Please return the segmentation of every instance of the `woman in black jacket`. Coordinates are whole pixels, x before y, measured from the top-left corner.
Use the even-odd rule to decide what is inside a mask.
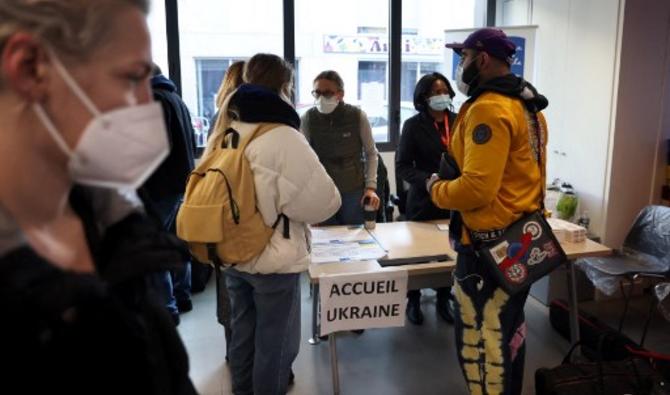
[[[423,76],[417,83],[414,94],[414,106],[419,113],[406,120],[403,126],[400,142],[396,156],[396,171],[400,178],[409,185],[406,201],[405,212],[407,220],[418,221],[441,219],[448,219],[450,215],[449,211],[440,209],[433,204],[426,189],[426,181],[434,173],[438,172],[442,153],[446,152],[450,142],[453,123],[456,117],[451,102],[455,94],[448,81],[442,74],[436,72]],[[408,320],[414,324],[419,325],[423,324],[423,314],[420,307],[421,290],[408,291],[408,303],[406,312]],[[450,287],[437,288],[437,300],[436,309],[439,315],[448,323],[453,323],[453,318],[449,309]]]

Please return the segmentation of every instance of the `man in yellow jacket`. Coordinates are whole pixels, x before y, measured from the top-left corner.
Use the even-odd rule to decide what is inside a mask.
[[[455,122],[453,139],[450,147],[451,163],[450,176],[433,175],[426,183],[435,206],[460,212],[462,227],[454,220],[452,229],[458,254],[454,288],[456,304],[456,338],[460,362],[471,394],[521,394],[523,380],[526,328],[523,309],[529,291],[523,291],[511,296],[502,290],[488,267],[476,257],[470,235],[475,234],[477,239],[499,237],[504,229],[524,214],[540,209],[545,182],[544,155],[547,139],[547,126],[541,111],[549,103],[529,83],[511,73],[510,68],[516,49],[515,45],[500,29],[484,28],[473,32],[463,43],[446,44],[462,57],[457,70],[457,87],[470,98],[462,106]]]

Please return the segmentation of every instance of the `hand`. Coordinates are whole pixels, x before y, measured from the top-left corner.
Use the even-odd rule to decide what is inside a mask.
[[[433,185],[435,182],[440,180],[440,178],[438,174],[434,173],[426,180],[426,188],[429,194],[431,194],[431,190]]]
[[[363,196],[361,200],[361,205],[365,205],[365,202],[366,198],[369,198],[369,204],[376,210],[378,210],[380,204],[380,200],[374,189],[368,188],[366,188],[366,189]]]

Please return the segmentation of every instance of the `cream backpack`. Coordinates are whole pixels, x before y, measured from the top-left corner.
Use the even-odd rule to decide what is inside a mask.
[[[201,262],[208,262],[215,265],[247,262],[260,254],[268,243],[276,226],[284,217],[284,237],[288,238],[288,219],[281,214],[272,227],[267,226],[256,206],[256,199],[254,177],[249,163],[245,156],[245,150],[250,142],[280,125],[268,123],[262,123],[248,136],[242,139],[236,130],[228,128],[216,142],[217,146],[196,168],[189,177],[183,201],[177,216],[177,235],[188,244],[192,255]]]

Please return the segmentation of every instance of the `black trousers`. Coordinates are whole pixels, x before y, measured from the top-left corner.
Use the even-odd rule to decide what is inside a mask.
[[[455,312],[455,333],[458,357],[471,395],[518,395],[522,392],[525,351],[526,323],[523,310],[529,291],[524,291],[511,296],[501,289],[487,267],[479,261],[471,248],[460,246],[454,276]]]
[[[451,291],[451,287],[441,287],[433,289],[437,292],[437,297],[438,301],[445,299],[445,300],[450,298]],[[408,290],[407,295],[408,301],[411,302],[419,303],[421,295],[421,290]]]

